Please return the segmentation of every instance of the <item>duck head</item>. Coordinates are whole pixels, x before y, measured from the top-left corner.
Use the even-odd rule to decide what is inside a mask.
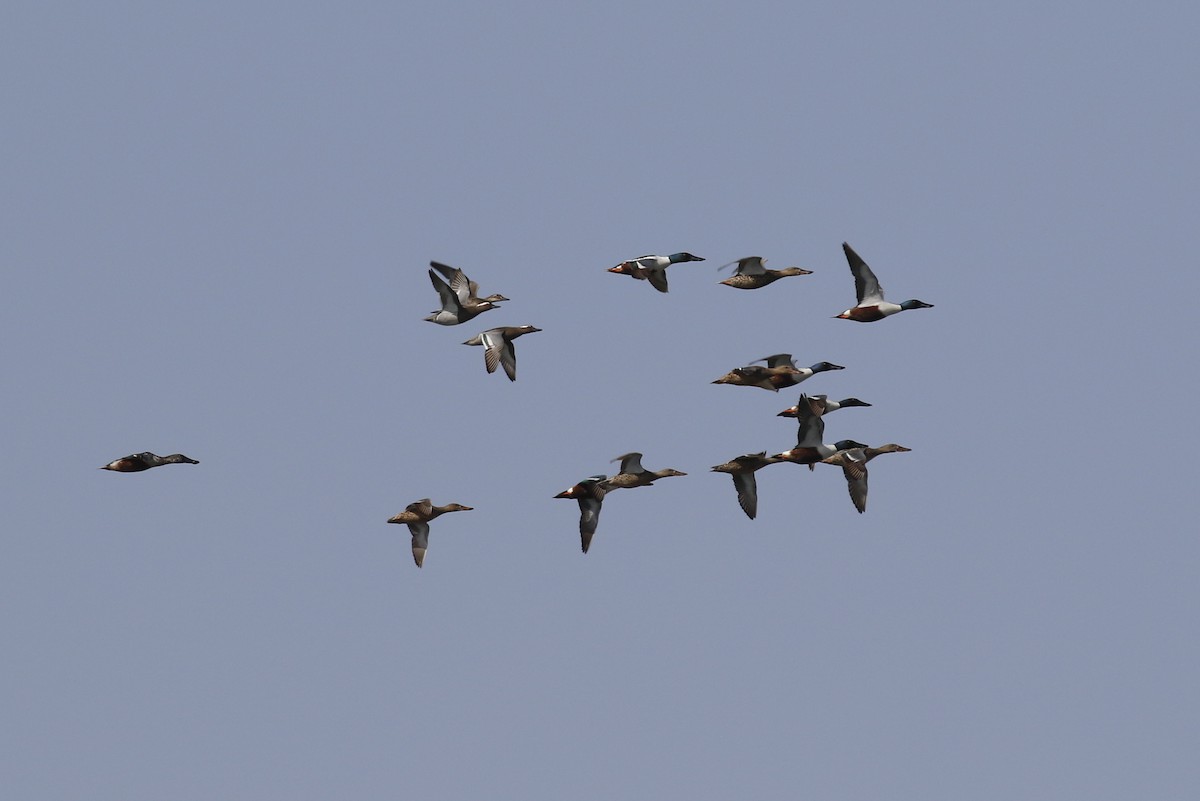
[[[670,477],[685,476],[688,475],[684,472],[679,471],[672,468],[665,468],[665,469],[654,471],[657,478]]]

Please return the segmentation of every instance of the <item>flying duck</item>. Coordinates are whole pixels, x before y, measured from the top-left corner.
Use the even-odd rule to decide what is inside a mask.
[[[618,473],[610,478],[603,481],[602,484],[606,490],[637,487],[650,485],[657,479],[665,477],[684,476],[688,474],[671,468],[662,469],[657,471],[646,471],[641,464],[642,453],[632,452],[613,458],[613,462],[620,461],[620,468]]]
[[[866,263],[847,243],[843,243],[843,248],[855,281],[856,293],[858,301],[857,305],[839,314],[835,318],[852,320],[860,322],[873,322],[902,311],[920,308],[931,308],[932,305],[916,299],[907,300],[900,304],[896,304],[885,301],[883,291],[876,276]]]
[[[461,269],[452,267],[436,261],[431,261],[430,265],[444,276],[450,287],[456,294],[464,306],[474,306],[485,302],[493,304],[510,299],[500,294],[493,294],[482,298],[478,296],[478,284],[474,281],[470,280]]]
[[[648,280],[651,285],[660,292],[668,293],[668,286],[666,268],[672,264],[696,261],[704,261],[705,259],[686,252],[679,252],[668,256],[654,255],[641,256],[636,259],[623,262],[607,270],[612,273],[629,275],[638,280]]]
[[[842,450],[821,460],[822,463],[841,466],[847,481],[849,493],[854,506],[860,514],[865,512],[868,489],[868,478],[867,463],[881,453],[908,452],[912,449],[892,443],[877,447],[858,447]]]
[[[431,268],[428,272],[431,281],[440,298],[443,307],[422,319],[435,323],[448,326],[461,324],[488,310],[498,307],[488,300],[475,298],[471,299],[469,287],[463,291],[466,297],[462,296],[443,280]]]
[[[120,472],[138,472],[165,465],[182,463],[193,464],[198,464],[199,462],[179,453],[163,456],[159,456],[151,452],[143,452],[116,459],[99,469]]]
[[[717,283],[741,289],[754,289],[763,287],[785,277],[813,274],[811,270],[795,267],[789,267],[779,270],[768,269],[764,267],[765,260],[758,256],[749,256],[725,265],[721,269],[737,264],[734,276]]]
[[[729,384],[737,386],[753,386],[777,392],[779,389],[793,386],[809,378],[819,372],[845,369],[844,367],[824,361],[805,368],[797,368],[791,355],[784,353],[758,359],[745,367],[737,368],[711,383],[716,384]],[[757,365],[756,362],[766,362],[766,367]]]
[[[755,472],[763,467],[783,460],[773,456],[768,457],[765,452],[742,455],[728,462],[712,467],[711,471],[731,474],[741,508],[750,519],[755,519],[757,508],[757,494]]]
[[[404,511],[397,514],[388,519],[387,523],[406,523],[412,535],[412,554],[418,568],[422,567],[425,554],[428,547],[429,522],[445,513],[459,511],[468,511],[474,508],[454,503],[443,506],[434,506],[428,497],[409,504]]]
[[[608,476],[600,474],[585,479],[554,496],[559,499],[576,499],[580,510],[579,531],[581,536],[582,552],[587,553],[593,536],[596,530],[603,500],[607,490],[603,483]]]
[[[539,332],[543,330],[530,325],[524,325],[515,327],[500,327],[487,330],[462,343],[466,345],[485,345],[485,366],[488,373],[494,372],[498,365],[502,365],[511,382],[516,380],[516,362],[515,351],[512,340],[528,333]]]

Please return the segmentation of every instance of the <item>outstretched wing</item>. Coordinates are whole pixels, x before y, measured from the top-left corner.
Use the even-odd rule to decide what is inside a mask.
[[[461,302],[465,302],[471,295],[470,282],[461,269],[452,267],[432,260],[429,264],[445,276],[450,288]]]
[[[458,297],[448,284],[439,278],[433,270],[428,271],[432,284],[437,291],[444,311],[457,312],[461,310],[461,304]]]
[[[580,511],[580,518],[579,529],[581,537],[582,553],[587,553],[593,536],[597,528],[602,502],[593,497],[581,496],[578,500]]]
[[[820,446],[823,440],[824,422],[820,416],[814,415],[800,415],[797,436],[797,448],[810,448]],[[803,398],[800,405],[802,409],[804,403]]]
[[[739,504],[747,516],[752,520],[756,518],[757,504],[757,494],[755,474],[751,471],[731,474],[737,491]]]
[[[418,568],[422,568],[424,558],[428,545],[429,524],[425,522],[417,522],[413,523],[409,523],[408,527],[412,535],[412,552],[414,560]]]
[[[503,340],[501,345],[498,349],[499,353],[498,357],[510,381],[516,381],[516,363],[515,348],[513,344],[510,340]]]
[[[884,299],[883,291],[876,276],[866,263],[847,243],[843,243],[843,248],[853,275],[855,279],[856,293],[859,305],[879,303]]]
[[[485,348],[484,356],[486,369],[489,374],[494,372],[497,368],[501,361],[502,356],[502,352],[506,344],[504,339],[499,333],[490,330],[483,332],[479,335]]]
[[[654,288],[663,293],[668,293],[668,282],[665,268],[663,269],[650,269],[644,271],[647,279]]]
[[[847,482],[849,494],[855,507],[859,513],[865,512],[868,490],[868,479],[867,462],[861,449],[852,449],[842,452],[842,467]]]

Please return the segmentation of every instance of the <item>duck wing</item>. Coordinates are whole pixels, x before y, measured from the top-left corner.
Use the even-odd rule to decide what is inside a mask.
[[[426,519],[431,518],[433,511],[433,506],[430,498],[425,498],[407,505],[405,510]]]
[[[850,499],[860,515],[866,511],[866,462],[855,462],[849,458],[841,462],[841,471],[846,477],[846,487],[850,492]]]
[[[417,522],[407,524],[412,536],[412,552],[414,560],[418,568],[423,567],[423,561],[428,545],[429,524],[425,522]]]
[[[806,415],[800,414],[797,438],[797,448],[811,448],[820,446],[823,442],[824,422],[821,416],[815,415]],[[804,404],[803,397],[800,405],[802,411]]]
[[[733,482],[737,491],[739,504],[747,516],[752,520],[756,518],[757,504],[757,492],[755,475],[753,471],[732,473]]]
[[[643,454],[639,452],[631,452],[614,458],[612,462],[620,462],[619,473],[638,474],[645,472],[640,460]]]
[[[443,282],[432,269],[428,271],[432,283],[439,296],[442,306],[443,311],[451,312],[456,314],[460,314],[462,310],[462,306],[458,296],[450,286],[444,281]]]
[[[652,286],[660,292],[664,293],[668,293],[668,282],[665,268],[648,269],[643,271],[647,279]]]
[[[843,243],[843,248],[855,281],[856,293],[858,300],[858,305],[868,305],[881,302],[884,298],[883,291],[876,276],[863,259],[847,243]]]
[[[768,368],[788,368],[797,369],[791,354],[785,353],[771,355],[753,361],[752,364],[759,362],[765,362]]]
[[[854,449],[843,452],[842,461],[843,472],[847,482],[849,494],[854,505],[860,514],[865,512],[868,490],[868,474],[866,460],[861,449]]]
[[[582,553],[587,553],[593,536],[597,528],[599,515],[601,510],[602,500],[585,495],[578,498],[580,513],[579,529],[581,537]]]
[[[805,394],[801,394],[797,406],[797,412],[796,416],[800,419],[804,419],[810,417],[821,417],[827,411],[827,396],[823,394],[819,394],[811,396]]]
[[[470,287],[471,283],[462,270],[431,260],[430,265],[444,276],[451,289],[461,302],[466,302],[472,295]]]
[[[486,369],[489,374],[494,372],[501,362],[504,349],[508,344],[501,334],[494,330],[483,331],[479,336],[481,343],[485,348],[484,356]]]
[[[505,339],[499,350],[499,359],[510,381],[516,381],[516,366],[515,345],[509,340]]]

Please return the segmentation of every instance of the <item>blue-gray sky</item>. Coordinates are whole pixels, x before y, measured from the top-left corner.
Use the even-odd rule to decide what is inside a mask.
[[[13,798],[163,799],[360,797],[1010,799],[1191,797],[1197,792],[1197,567],[1193,308],[1197,194],[1196,9],[1184,4],[719,3],[491,4],[158,4],[15,3],[0,30],[3,311],[5,532],[0,541],[0,773]],[[728,478],[707,468],[743,452],[789,448],[796,426],[773,415],[797,396],[709,384],[728,369],[777,351],[846,365],[803,388],[876,404],[830,415],[826,434],[914,448],[873,462],[870,509],[855,514],[839,471],[777,466],[760,473],[760,518],[745,519]],[[579,554],[576,505],[551,496],[629,449],[690,476],[609,497],[590,554]],[[430,258],[452,263],[511,303],[457,329],[421,321],[437,302],[424,271]],[[890,297],[937,304],[869,326],[829,319],[854,301],[842,240],[873,265]],[[484,327],[525,323],[545,329],[518,341],[519,381],[484,373],[481,350],[458,344]],[[406,529],[383,521],[421,496],[476,508],[435,521],[424,571],[412,565]],[[753,293],[717,286],[717,265],[751,253],[815,271]],[[671,267],[669,295],[604,270],[625,258],[680,249],[709,260]],[[201,461],[130,476],[96,470],[108,460],[145,448]]]

